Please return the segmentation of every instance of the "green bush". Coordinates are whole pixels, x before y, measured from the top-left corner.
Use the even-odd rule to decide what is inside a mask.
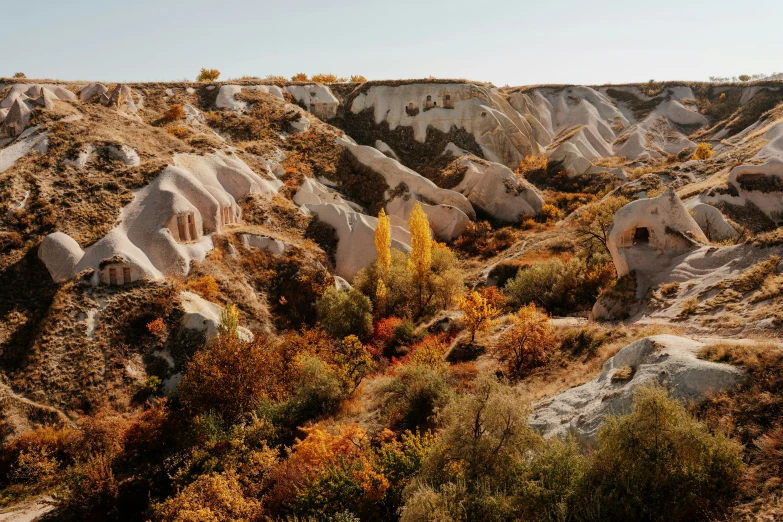
[[[381,408],[388,421],[389,425],[395,428],[413,430],[433,427],[433,414],[440,408],[446,405],[451,395],[451,390],[446,380],[445,372],[441,369],[435,369],[420,365],[411,365],[400,368],[392,378],[380,388]]]
[[[517,307],[530,303],[534,303],[544,308],[551,313],[566,314],[591,307],[602,289],[611,284],[615,279],[614,269],[608,256],[603,254],[593,254],[586,258],[575,256],[570,258],[565,262],[559,258],[553,258],[533,264],[518,271],[515,277],[508,281],[503,289],[510,305]]]
[[[664,387],[652,386],[636,390],[631,414],[608,418],[598,435],[598,449],[592,456],[592,469],[589,481],[601,505],[600,519],[607,520],[675,521],[706,520],[726,507],[735,496],[744,467],[741,456],[742,446],[722,434],[711,434],[706,426],[691,416],[682,404],[669,397]]]
[[[355,335],[364,341],[370,338],[373,332],[372,317],[372,306],[370,299],[354,288],[347,291],[342,291],[332,287],[326,291],[316,305],[318,318],[326,331],[335,338],[341,339],[350,335]]]

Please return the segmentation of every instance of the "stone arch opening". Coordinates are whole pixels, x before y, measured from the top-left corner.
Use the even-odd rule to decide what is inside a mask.
[[[633,244],[641,244],[648,244],[650,240],[650,230],[646,227],[638,227],[634,229]]]

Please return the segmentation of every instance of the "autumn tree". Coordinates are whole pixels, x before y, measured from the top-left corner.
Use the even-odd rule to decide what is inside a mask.
[[[294,82],[305,82],[309,81],[309,78],[307,74],[303,73],[296,73],[291,77],[291,81]]]
[[[459,309],[463,312],[462,321],[471,333],[471,343],[474,341],[476,332],[487,328],[492,324],[492,320],[500,313],[480,292],[472,291],[458,300]]]
[[[332,287],[326,291],[316,305],[317,312],[319,321],[327,332],[336,338],[343,338],[349,335],[355,335],[364,340],[368,339],[372,334],[372,305],[369,298],[362,294],[359,290],[352,288],[346,291]]]
[[[248,522],[260,519],[263,512],[261,504],[258,500],[244,497],[241,480],[235,472],[230,472],[207,474],[203,475],[164,502],[154,506],[154,519],[159,521],[226,522]]]
[[[364,76],[360,75],[351,75],[350,77],[350,81],[356,83],[365,83],[367,80]]]
[[[378,223],[375,232],[375,243],[377,254],[378,265],[382,274],[389,271],[391,264],[391,224],[390,219],[382,207],[378,215]]]
[[[198,414],[213,411],[221,415],[225,421],[233,423],[252,410],[263,398],[273,396],[277,391],[278,378],[283,372],[280,359],[274,347],[265,338],[258,336],[251,341],[246,341],[235,335],[221,333],[193,356],[184,373],[179,387],[183,404],[193,413]],[[224,328],[224,332],[230,328]]]
[[[428,218],[422,209],[420,204],[417,203],[410,214],[408,222],[411,236],[411,256],[408,266],[417,294],[418,312],[420,315],[424,307],[425,290],[432,263],[432,240]]]
[[[551,326],[549,315],[541,311],[532,303],[521,308],[514,317],[512,325],[503,335],[495,350],[498,357],[505,362],[507,376],[516,379],[523,377],[529,370],[545,363],[553,350],[557,347],[558,339]]]
[[[216,69],[210,69],[202,68],[197,78],[197,82],[212,82],[217,80],[220,75],[220,71]]]
[[[698,144],[696,149],[692,157],[693,160],[705,160],[711,158],[715,153],[712,148],[711,144],[706,142],[702,142]]]
[[[237,337],[238,333],[239,321],[238,310],[235,304],[230,304],[222,310],[220,318],[220,322],[217,328],[218,332],[221,337]]]
[[[611,227],[614,215],[621,208],[630,202],[623,196],[611,196],[602,201],[592,204],[585,208],[576,221],[576,233],[585,249],[592,251],[598,250],[610,254],[607,244],[609,230]]]

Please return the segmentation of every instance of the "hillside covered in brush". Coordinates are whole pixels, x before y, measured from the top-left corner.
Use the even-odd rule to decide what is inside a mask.
[[[498,87],[465,80],[344,81],[296,79],[110,84],[0,78],[0,519],[189,521],[270,520],[392,521],[775,520],[783,516],[783,344],[783,81]]]

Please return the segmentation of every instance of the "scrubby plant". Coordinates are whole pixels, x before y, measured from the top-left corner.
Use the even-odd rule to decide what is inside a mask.
[[[291,81],[294,82],[305,82],[309,81],[309,78],[307,74],[303,73],[296,73],[291,77]]]
[[[330,73],[326,74],[316,74],[311,77],[311,81],[315,83],[336,83],[339,79],[333,74]]]
[[[616,277],[613,265],[607,254],[595,254],[585,258],[574,256],[564,260],[556,257],[536,262],[520,269],[514,277],[507,282],[503,290],[511,306],[519,306],[533,302],[551,312],[565,314],[592,306],[601,291],[611,285]]]
[[[682,404],[668,397],[666,390],[658,385],[636,389],[631,413],[621,417],[610,417],[598,433],[598,448],[592,459],[591,482],[600,501],[601,518],[609,520],[655,520],[678,521],[705,520],[728,504],[737,492],[744,467],[740,445],[722,434],[712,434],[705,425],[693,418]]]
[[[711,158],[715,153],[712,148],[711,144],[704,142],[700,142],[697,146],[692,156],[692,160],[705,160]]]
[[[245,496],[239,476],[234,472],[227,472],[202,475],[175,495],[154,507],[154,520],[160,521],[225,522],[248,522],[259,520],[263,513],[261,503],[257,500]]]
[[[372,320],[372,305],[370,299],[356,289],[340,290],[333,287],[325,292],[316,304],[318,319],[328,333],[337,338],[343,338],[349,335],[355,335],[364,340],[370,339],[373,331]]]
[[[504,362],[506,375],[513,379],[519,379],[525,376],[530,370],[546,363],[550,355],[559,345],[559,339],[552,329],[549,316],[531,304],[522,307],[513,318],[513,324],[502,336],[495,349],[496,355]]]
[[[350,82],[357,83],[365,83],[367,80],[364,76],[360,75],[351,75],[350,78]]]
[[[191,131],[187,127],[180,125],[176,125],[168,128],[167,130],[170,134],[178,138],[183,139],[190,135]]]
[[[391,379],[381,385],[378,390],[378,395],[382,413],[391,428],[414,430],[432,428],[434,419],[433,415],[441,408],[447,404],[452,392],[447,382],[444,367],[433,368],[429,366],[420,364],[411,364],[402,366],[396,369]]]
[[[217,80],[220,75],[220,71],[216,69],[210,69],[202,68],[195,81],[202,82],[212,82]]]
[[[506,227],[493,231],[490,223],[486,221],[469,223],[462,235],[460,235],[454,243],[455,248],[470,255],[478,255],[482,257],[487,258],[494,256],[512,246],[517,238],[515,233],[511,228]]]
[[[185,117],[185,110],[181,104],[172,104],[166,112],[164,118],[166,121],[171,122],[181,120]]]
[[[251,341],[242,340],[238,335],[219,335],[193,356],[184,373],[179,387],[181,399],[186,408],[194,414],[204,413],[210,411],[218,412],[226,422],[236,422],[244,415],[250,413],[262,399],[274,395],[276,391],[277,376],[281,374],[280,365],[276,352],[263,336],[257,336]],[[231,326],[225,326],[225,330],[230,330]]]
[[[540,221],[545,222],[555,221],[561,217],[560,209],[554,205],[549,203],[545,203],[542,207],[539,213],[538,217]]]
[[[17,78],[19,79],[26,78],[26,77],[25,73],[21,72],[16,72],[15,74],[14,72],[13,78]]]

